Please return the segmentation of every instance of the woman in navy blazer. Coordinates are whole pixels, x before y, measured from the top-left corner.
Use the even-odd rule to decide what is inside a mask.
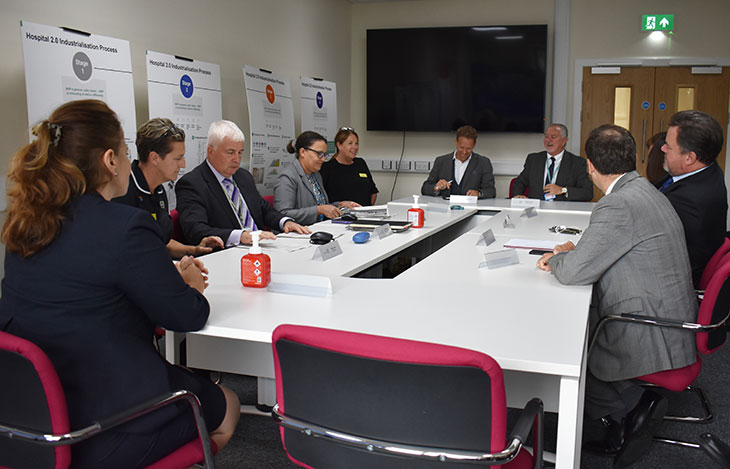
[[[5,271],[0,302],[0,329],[27,339],[41,347],[54,364],[64,389],[72,428],[78,428],[174,389],[188,389],[199,395],[212,438],[220,449],[231,437],[239,415],[238,399],[235,394],[181,368],[168,364],[153,348],[153,331],[156,324],[175,331],[195,331],[205,326],[210,307],[202,293],[206,286],[205,269],[200,262],[187,257],[176,266],[170,261],[159,227],[147,212],[108,200],[126,193],[131,169],[119,119],[103,102],[89,100],[66,103],[33,130],[38,138],[15,155],[10,172],[9,215],[2,229],[2,240],[6,246]],[[72,467],[136,467],[148,465],[197,436],[190,410],[183,406],[166,408],[72,447]]]

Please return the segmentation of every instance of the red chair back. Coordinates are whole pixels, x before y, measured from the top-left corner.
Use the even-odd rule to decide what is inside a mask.
[[[182,230],[180,223],[178,211],[174,209],[169,212],[172,220],[173,228],[172,240],[173,239],[179,242],[184,243],[184,238]]]
[[[703,325],[716,324],[720,322],[730,314],[730,257],[726,257],[721,265],[714,274],[710,280],[705,291],[704,297],[700,305],[697,322]],[[723,327],[710,332],[697,333],[697,343],[698,351],[703,354],[709,354],[713,352],[723,345],[727,336],[727,330]]]
[[[274,203],[274,196],[272,195],[268,195],[270,196],[263,196],[263,199],[267,201],[270,206],[273,207]]]
[[[730,251],[730,238],[726,237],[723,243],[713,255],[708,262],[703,271],[698,288],[705,291],[713,275],[726,260],[724,258],[728,256]]]
[[[0,402],[0,424],[18,428],[33,429],[49,434],[64,434],[70,431],[65,395],[54,367],[44,352],[34,344],[22,338],[0,331]],[[70,446],[51,447],[0,437],[0,467],[25,468],[52,467],[58,469],[69,467],[71,459]]]
[[[437,344],[303,326],[282,325],[275,329],[272,340],[276,381],[277,402],[282,413],[295,418],[360,436],[412,444],[499,452],[506,447],[506,405],[502,370],[492,358],[479,352]],[[281,435],[285,449],[292,460],[303,467],[433,467],[427,463],[380,454],[372,454],[317,438],[309,438],[296,431],[282,428]]]
[[[511,198],[515,195],[521,195],[519,194],[514,194],[514,190],[513,190],[515,182],[517,178],[512,178],[510,182],[509,189],[509,198]],[[526,187],[522,195],[529,197],[529,187]]]

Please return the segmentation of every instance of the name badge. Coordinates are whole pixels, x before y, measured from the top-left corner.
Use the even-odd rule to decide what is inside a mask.
[[[367,178],[368,177],[366,173],[359,173],[359,177],[363,178]]]

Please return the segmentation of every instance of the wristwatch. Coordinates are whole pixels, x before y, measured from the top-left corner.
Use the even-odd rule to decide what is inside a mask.
[[[562,187],[561,192],[561,194],[565,195],[567,197],[568,190],[567,187]]]

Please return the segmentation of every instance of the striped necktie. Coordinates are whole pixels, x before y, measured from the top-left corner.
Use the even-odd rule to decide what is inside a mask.
[[[551,162],[548,168],[545,182],[545,186],[552,183],[553,174],[555,166],[555,157],[550,157]]]
[[[244,200],[237,187],[230,178],[224,178],[223,183],[227,194],[234,210],[237,216],[242,223],[243,230],[249,230],[253,231],[257,230],[256,224],[252,218]]]

